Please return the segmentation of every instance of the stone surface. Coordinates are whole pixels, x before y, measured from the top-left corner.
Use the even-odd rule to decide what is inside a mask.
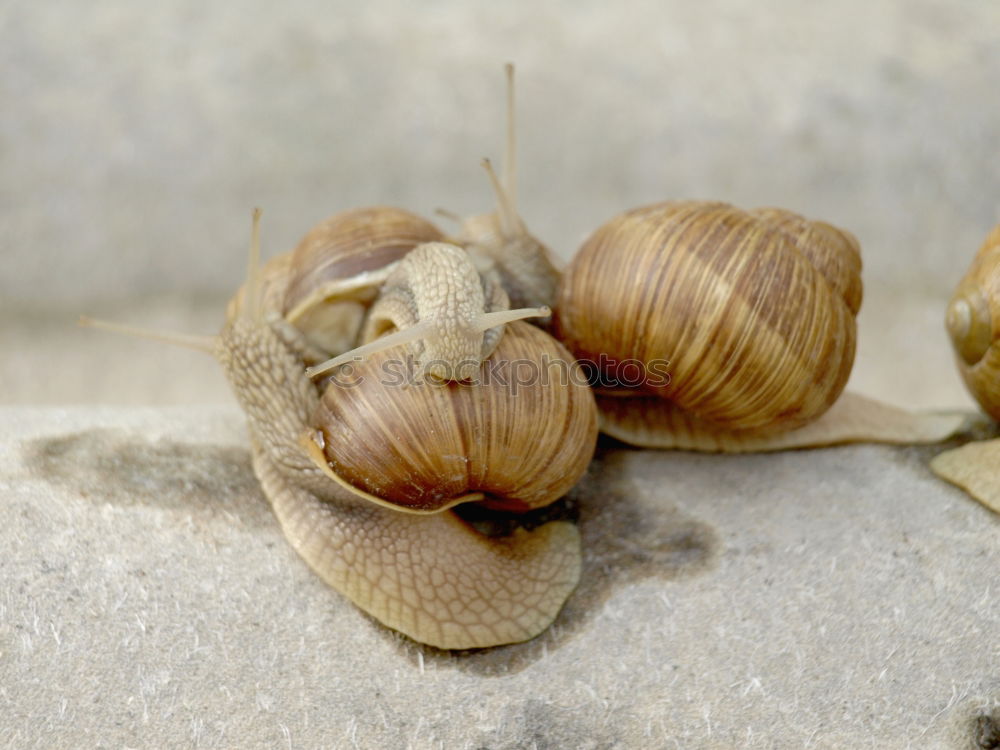
[[[582,583],[553,628],[530,643],[467,654],[438,653],[394,635],[358,611],[314,577],[285,543],[250,470],[241,417],[232,409],[3,409],[0,473],[5,519],[0,533],[0,743],[11,748],[96,747],[348,747],[379,748],[671,747],[970,748],[978,719],[1000,706],[1000,616],[994,583],[1000,561],[999,518],[931,475],[925,463],[935,450],[867,446],[734,457],[632,451],[607,443],[576,493],[586,557]]]

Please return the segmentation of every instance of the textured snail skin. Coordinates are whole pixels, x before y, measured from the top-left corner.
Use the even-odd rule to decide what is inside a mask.
[[[551,251],[529,232],[521,218],[515,213],[513,208],[503,209],[499,212],[469,217],[463,221],[462,228],[457,241],[475,255],[484,256],[494,263],[503,286],[508,291],[512,307],[553,306],[555,299],[559,276]],[[510,216],[503,214],[504,209],[510,212]]]
[[[481,535],[449,511],[415,516],[360,500],[331,481],[301,448],[301,436],[308,431],[320,398],[314,385],[306,378],[296,348],[282,337],[285,328],[239,315],[228,323],[217,339],[216,354],[247,417],[252,439],[254,469],[291,545],[324,580],[383,623],[423,643],[446,649],[484,647],[530,639],[549,625],[580,578],[580,542],[574,524],[554,521],[531,531],[520,530],[500,540]]]
[[[861,299],[860,260],[856,240],[846,232],[774,208],[747,212],[726,204],[695,201],[657,204],[626,212],[603,225],[590,237],[570,264],[559,288],[556,324],[559,337],[577,357],[597,362],[605,357],[609,369],[629,359],[642,363],[646,390],[723,429],[767,433],[793,429],[816,419],[830,407],[844,388],[853,362],[856,334],[854,315]],[[668,361],[669,383],[650,363]]]
[[[433,375],[443,380],[462,380],[472,376],[479,363],[492,353],[504,332],[503,325],[482,331],[470,330],[464,323],[483,313],[510,309],[510,300],[494,273],[480,274],[464,249],[448,243],[430,242],[414,248],[397,264],[382,286],[363,327],[361,341],[368,342],[393,329],[405,329],[413,326],[423,319],[437,317],[444,305],[446,313],[433,337],[416,342],[411,348],[423,360],[436,363]]]
[[[1000,224],[990,232],[965,276],[959,284],[948,308],[946,319],[947,328],[957,355],[956,361],[966,386],[984,410],[996,420],[1000,420]]]

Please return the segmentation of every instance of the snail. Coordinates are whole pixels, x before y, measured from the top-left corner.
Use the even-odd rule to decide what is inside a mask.
[[[994,420],[1000,421],[1000,223],[987,236],[966,274],[959,283],[947,307],[945,325],[953,346],[958,369],[968,389],[985,412]],[[995,512],[1000,512],[1000,439],[971,442],[940,454],[931,461],[931,468],[940,477],[963,488],[973,497]]]
[[[602,430],[621,441],[643,447],[735,452],[784,449],[856,441],[909,442],[939,440],[958,427],[955,416],[916,415],[849,393],[831,409],[844,389],[855,356],[856,316],[862,299],[861,262],[858,242],[851,233],[782,209],[767,208],[745,211],[719,201],[664,202],[627,211],[598,227],[571,261],[557,291],[555,332],[577,357],[590,364],[601,387],[598,394]]]
[[[229,304],[226,324],[218,337],[159,337],[214,353],[247,417],[255,471],[290,544],[323,579],[381,622],[423,643],[449,649],[484,647],[530,639],[549,626],[578,580],[581,562],[578,531],[571,522],[556,520],[495,539],[476,530],[453,510],[460,503],[478,503],[489,509],[520,512],[554,503],[581,477],[593,453],[597,434],[596,410],[590,389],[578,379],[518,381],[517,391],[502,379],[468,384],[429,378],[419,383],[383,383],[390,348],[419,340],[430,344],[443,329],[424,318],[374,341],[361,362],[356,355],[366,346],[348,353],[355,373],[345,386],[337,372],[322,392],[307,373],[306,360],[316,346],[278,310],[297,276],[294,255],[259,266],[259,212],[255,212],[248,281]],[[460,310],[483,335],[475,356],[489,353],[490,362],[531,362],[539,371],[555,362],[570,367],[572,359],[563,346],[542,330],[516,319],[540,311]],[[504,294],[491,288],[460,249],[442,243],[420,244],[394,267],[405,270],[411,253],[418,261],[441,251],[454,266],[469,265],[456,284],[472,284],[473,289],[454,290],[446,284],[436,315],[456,312],[450,302],[476,296],[503,308]],[[420,273],[408,277],[417,297],[434,295],[420,289]],[[497,326],[507,326],[503,335],[485,335]],[[402,296],[397,293],[391,306],[399,308]]]

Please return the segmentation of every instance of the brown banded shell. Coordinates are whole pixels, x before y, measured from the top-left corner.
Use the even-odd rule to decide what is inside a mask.
[[[625,212],[602,226],[585,243],[568,268],[560,285],[556,312],[558,335],[579,358],[595,361],[610,378],[628,361],[641,365],[644,390],[666,398],[703,419],[732,430],[777,431],[798,427],[826,412],[844,388],[854,359],[856,334],[854,315],[861,299],[860,256],[854,236],[823,223],[809,221],[787,211],[764,208],[750,213],[721,202],[665,202]]]
[[[862,265],[859,244],[852,234],[823,221],[811,220],[785,209],[769,207],[753,209],[749,213],[790,236],[794,241],[796,249],[819,271],[835,293],[843,299],[852,313],[856,315],[860,309],[863,293],[861,274]]]
[[[573,357],[560,343],[541,330],[523,322],[509,323],[506,333],[473,384],[441,383],[429,379],[419,384],[402,384],[406,356],[392,351],[377,353],[357,367],[347,387],[333,382],[326,390],[314,420],[322,434],[321,442],[329,468],[350,485],[407,509],[426,512],[447,508],[467,498],[479,501],[482,492],[488,506],[518,512],[550,504],[568,491],[583,474],[593,454],[598,428],[593,394],[583,377],[572,377]]]
[[[431,223],[411,212],[388,206],[375,206],[344,211],[324,220],[305,235],[291,254],[288,281],[282,305],[283,315],[305,334],[312,344],[329,353],[340,353],[353,347],[366,309],[391,266],[419,244],[444,240],[444,235]]]
[[[959,284],[947,310],[946,326],[957,355],[957,364],[967,387],[985,411],[995,419],[1000,420],[1000,224],[990,232],[965,276]]]

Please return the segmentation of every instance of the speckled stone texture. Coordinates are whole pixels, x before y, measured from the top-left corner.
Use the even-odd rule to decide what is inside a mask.
[[[0,743],[10,748],[117,747],[608,748],[667,747],[970,748],[978,717],[994,711],[1000,695],[1000,619],[994,583],[1000,560],[997,517],[931,475],[925,462],[934,449],[859,447],[736,457],[630,451],[607,443],[573,498],[578,507],[585,553],[582,583],[552,628],[531,643],[456,655],[424,648],[387,631],[318,581],[286,543],[251,473],[240,414],[232,409],[81,409],[0,410],[7,434],[0,446],[0,492],[4,498],[0,614]]]

